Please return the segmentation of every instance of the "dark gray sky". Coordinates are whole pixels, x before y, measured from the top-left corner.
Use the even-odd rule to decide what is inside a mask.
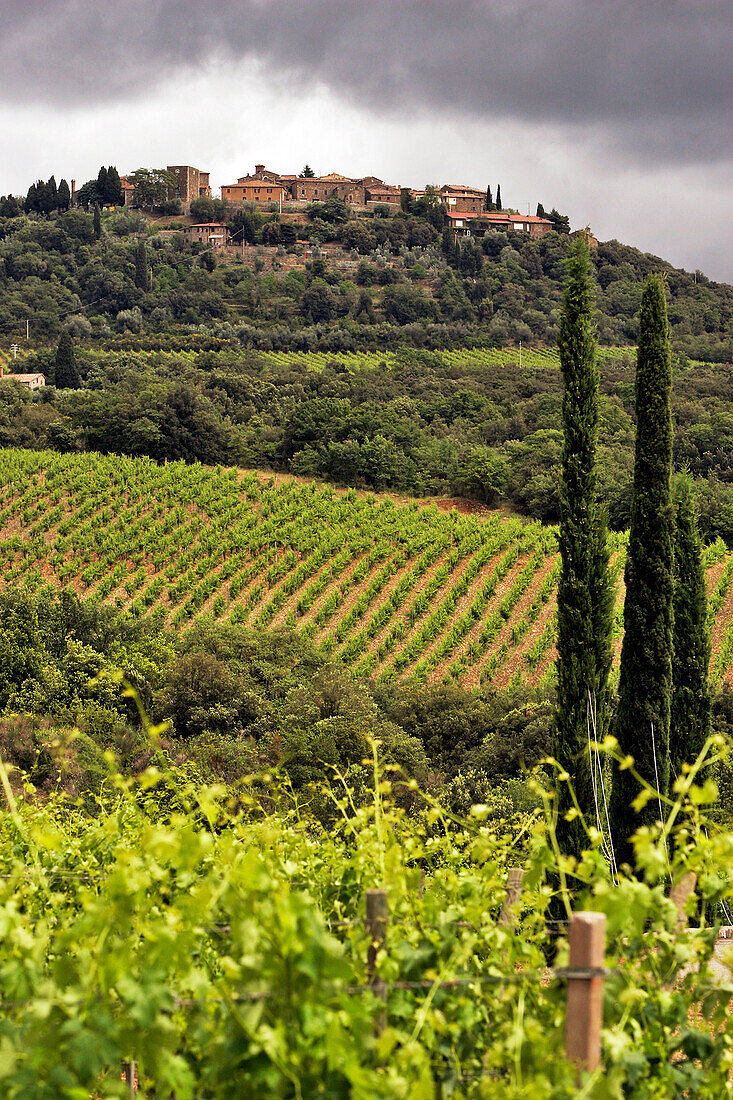
[[[215,187],[247,172],[256,159],[283,171],[297,171],[307,159],[318,171],[369,172],[402,184],[501,182],[504,202],[522,209],[539,201],[568,213],[574,226],[589,223],[602,238],[616,237],[717,277],[733,280],[733,203],[730,184],[733,161],[733,5],[730,0],[366,0],[26,0],[2,0],[0,123],[7,140],[0,158],[0,191],[23,191],[36,176],[89,178],[103,161],[126,171],[142,164],[190,162],[211,170]]]

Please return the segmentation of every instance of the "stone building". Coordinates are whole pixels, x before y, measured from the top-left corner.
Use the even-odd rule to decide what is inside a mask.
[[[290,194],[282,182],[265,177],[260,177],[256,176],[241,177],[235,184],[222,185],[221,192],[221,199],[233,203],[250,202],[261,204],[286,202],[290,199]]]
[[[465,236],[482,236],[487,232],[493,230],[513,231],[526,234],[533,237],[540,237],[555,228],[550,220],[533,215],[522,215],[505,212],[482,212],[446,211],[446,222],[453,230],[456,237]]]
[[[336,197],[351,205],[363,206],[365,202],[365,189],[362,181],[344,176],[338,173],[331,173],[324,176],[311,178],[297,177],[292,181],[290,192],[293,200],[310,203],[322,202],[331,197]]]
[[[189,206],[193,199],[204,196],[211,196],[210,173],[202,171],[191,166],[183,165],[181,166],[167,166],[167,171],[176,177],[177,185],[175,192],[169,195],[169,199],[179,198],[184,206]]]
[[[455,212],[460,211],[464,212],[477,213],[484,211],[486,203],[486,192],[481,190],[460,185],[452,185],[446,184],[441,187],[439,193],[441,200],[449,212]]]
[[[0,364],[0,381],[14,381],[27,388],[32,390],[46,386],[45,376],[41,372],[31,373],[5,374],[2,364]]]
[[[189,244],[199,242],[216,252],[224,248],[228,244],[229,232],[227,226],[223,223],[200,223],[184,227],[183,232],[185,239]]]
[[[365,204],[384,204],[399,207],[401,203],[401,187],[386,184],[382,181],[370,181],[364,180],[365,200]]]

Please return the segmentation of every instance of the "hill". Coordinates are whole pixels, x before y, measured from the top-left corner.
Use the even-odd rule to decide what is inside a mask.
[[[166,337],[166,346],[154,349],[147,337],[119,338],[107,346],[76,346],[82,389],[60,391],[51,386],[34,396],[14,385],[0,385],[0,441],[1,445],[122,453],[280,471],[361,488],[418,496],[453,496],[492,505],[504,504],[521,513],[548,522],[557,521],[559,464],[562,445],[562,390],[557,351],[544,348],[460,348],[432,352],[416,348],[353,353],[247,351],[201,333],[186,338]],[[695,478],[705,540],[721,536],[733,546],[733,421],[729,410],[730,366],[675,358],[674,370],[675,463],[688,464]],[[635,355],[632,349],[601,348],[601,408],[599,450],[599,482],[613,528],[628,526],[633,472]],[[53,371],[54,349],[26,356],[21,369]]]
[[[412,501],[407,503],[290,479],[262,481],[256,474],[222,468],[93,455],[73,456],[7,450],[0,452],[0,551],[4,586],[66,586],[127,609],[135,616],[152,614],[180,629],[204,615],[265,627],[287,626],[300,630],[357,673],[382,679],[455,680],[468,687],[488,682],[500,687],[522,680],[536,683],[551,676],[554,638],[554,597],[558,566],[554,528],[496,512],[468,516]],[[731,678],[733,654],[733,557],[719,541],[706,550],[713,626],[713,676],[718,681]],[[622,566],[624,539],[618,535],[614,545],[616,570]]]
[[[54,340],[62,324],[82,339],[103,340],[115,333],[145,334],[149,337],[206,332],[245,348],[330,351],[375,350],[405,345],[447,349],[473,342],[483,346],[529,343],[555,345],[568,234],[552,232],[538,240],[514,232],[490,231],[478,242],[470,237],[456,249],[450,235],[441,234],[442,212],[353,219],[347,208],[324,221],[322,205],[315,204],[304,213],[303,236],[311,243],[308,257],[302,244],[284,244],[278,213],[264,217],[241,208],[231,213],[233,232],[246,235],[247,246],[220,257],[185,238],[178,223],[149,222],[140,212],[124,209],[104,216],[101,240],[95,240],[92,216],[77,208],[58,215],[0,217],[0,333],[10,340],[25,334],[28,317],[33,341]],[[612,240],[595,249],[599,338],[606,345],[629,345],[635,340],[641,280],[651,271],[665,271],[670,302],[670,319],[675,349],[690,358],[732,362],[733,289]],[[147,274],[136,270],[137,243],[146,238]],[[327,255],[313,257],[324,245]]]

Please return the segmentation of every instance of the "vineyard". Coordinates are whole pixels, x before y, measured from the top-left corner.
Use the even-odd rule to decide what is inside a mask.
[[[288,479],[268,480],[237,470],[90,454],[77,456],[7,450],[0,452],[0,557],[5,587],[70,586],[82,595],[109,601],[139,617],[155,614],[178,630],[205,614],[258,627],[286,627],[299,630],[357,673],[385,680],[412,678],[421,681],[455,680],[466,686],[542,680],[553,674],[555,594],[559,565],[555,529],[498,512],[464,516],[432,504],[410,503]],[[712,672],[717,683],[733,674],[733,556],[720,540],[706,550],[713,640]],[[615,536],[613,563],[618,575],[623,565],[624,536]],[[616,612],[616,646],[621,645],[621,605]]]
[[[559,360],[556,348],[522,348],[505,347],[446,350],[435,353],[447,369],[470,371],[521,363],[522,367],[530,371],[547,369],[559,370]],[[246,354],[253,355],[265,365],[283,369],[303,365],[310,371],[318,372],[333,365],[347,372],[394,367],[399,361],[399,352],[389,351],[365,352],[325,352],[261,351]],[[170,354],[185,362],[195,363],[201,354],[201,348],[176,347],[154,350],[135,349],[135,355],[144,358]],[[634,349],[622,347],[599,348],[600,361],[622,358],[634,354]],[[13,354],[8,343],[0,347],[0,363],[8,372],[13,370]],[[113,345],[108,349],[102,346],[85,348],[85,354],[93,360],[116,352]],[[237,354],[230,346],[219,350],[208,351],[207,356],[228,359]],[[34,350],[19,346],[17,362]]]

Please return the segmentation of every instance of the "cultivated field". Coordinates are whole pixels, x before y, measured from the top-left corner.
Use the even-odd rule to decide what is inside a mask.
[[[236,470],[90,454],[74,456],[16,450],[0,450],[0,562],[4,587],[70,586],[80,594],[110,601],[138,616],[156,613],[178,629],[204,614],[261,627],[284,626],[300,630],[357,672],[384,679],[457,680],[467,686],[524,679],[535,682],[552,674],[556,582],[559,568],[555,529],[498,512],[466,516],[431,503],[397,503],[393,499]],[[733,674],[733,556],[720,541],[706,551],[714,645],[713,672],[717,681]],[[624,538],[613,537],[613,562],[618,573],[623,565]],[[617,606],[616,639],[620,643],[621,607]]]

